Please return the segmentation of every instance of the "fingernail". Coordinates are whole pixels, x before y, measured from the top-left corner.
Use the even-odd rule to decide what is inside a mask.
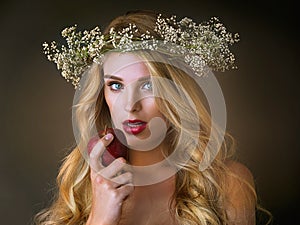
[[[109,140],[114,136],[110,133],[109,133],[105,135],[105,140]]]
[[[118,162],[119,161],[123,163],[127,162],[126,161],[123,157],[119,157],[121,158],[118,158]]]

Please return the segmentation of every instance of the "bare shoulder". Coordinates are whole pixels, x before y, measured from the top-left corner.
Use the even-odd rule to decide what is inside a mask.
[[[256,196],[253,176],[251,172],[244,164],[235,161],[231,161],[226,164],[230,172],[227,178],[226,183],[225,193],[226,197],[225,206],[229,219],[231,223],[229,224],[239,224],[244,225],[248,224],[251,225],[255,224],[255,216]]]
[[[248,167],[247,167],[243,164],[239,162],[231,160],[232,161],[228,161],[226,164],[229,170],[232,174],[233,175],[228,177],[228,182],[232,185],[236,184],[239,180],[242,180],[248,183],[253,187],[254,187],[254,179],[252,173],[249,169]]]

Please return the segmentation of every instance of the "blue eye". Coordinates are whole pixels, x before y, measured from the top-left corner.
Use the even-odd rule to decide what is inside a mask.
[[[114,91],[118,91],[118,90],[122,89],[122,84],[115,82],[111,82],[107,85],[111,87],[109,88]]]
[[[145,83],[144,83],[142,87],[144,89],[148,90],[152,90],[152,83],[153,82],[149,81]]]

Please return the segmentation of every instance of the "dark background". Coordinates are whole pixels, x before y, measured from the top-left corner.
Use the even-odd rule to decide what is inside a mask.
[[[47,61],[41,50],[41,45],[43,41],[61,40],[60,31],[65,27],[77,23],[80,29],[90,29],[97,25],[103,28],[111,19],[132,9],[151,9],[176,15],[180,18],[188,16],[199,22],[217,15],[230,31],[240,33],[241,41],[232,49],[237,57],[238,70],[216,74],[223,89],[228,111],[228,129],[235,137],[238,143],[237,150],[241,160],[250,168],[254,175],[261,204],[272,212],[275,225],[300,224],[299,215],[299,174],[300,170],[298,132],[299,128],[299,113],[298,62],[299,56],[298,33],[299,25],[296,20],[296,6],[290,1],[276,2],[272,1],[256,2],[211,1],[191,0],[166,2],[162,1],[91,1],[38,1],[31,0],[23,1],[12,0],[0,2],[0,63],[1,67],[0,86],[1,149],[0,164],[0,225],[20,225],[29,224],[32,216],[48,204],[61,160],[74,144],[71,117],[71,109],[74,91],[73,86],[63,80],[53,64]]]

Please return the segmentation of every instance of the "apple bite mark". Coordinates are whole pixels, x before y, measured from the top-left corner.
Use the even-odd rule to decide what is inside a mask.
[[[109,128],[105,128],[103,131],[99,132],[98,136],[95,136],[91,138],[87,146],[88,154],[90,154],[92,150],[97,143],[100,139],[101,138],[107,134],[110,133],[114,136],[114,138],[111,143],[107,146],[101,157],[102,162],[103,166],[108,166],[111,162],[117,158],[122,157],[127,161],[128,161],[128,151],[126,138],[124,134],[121,130],[117,129]]]

